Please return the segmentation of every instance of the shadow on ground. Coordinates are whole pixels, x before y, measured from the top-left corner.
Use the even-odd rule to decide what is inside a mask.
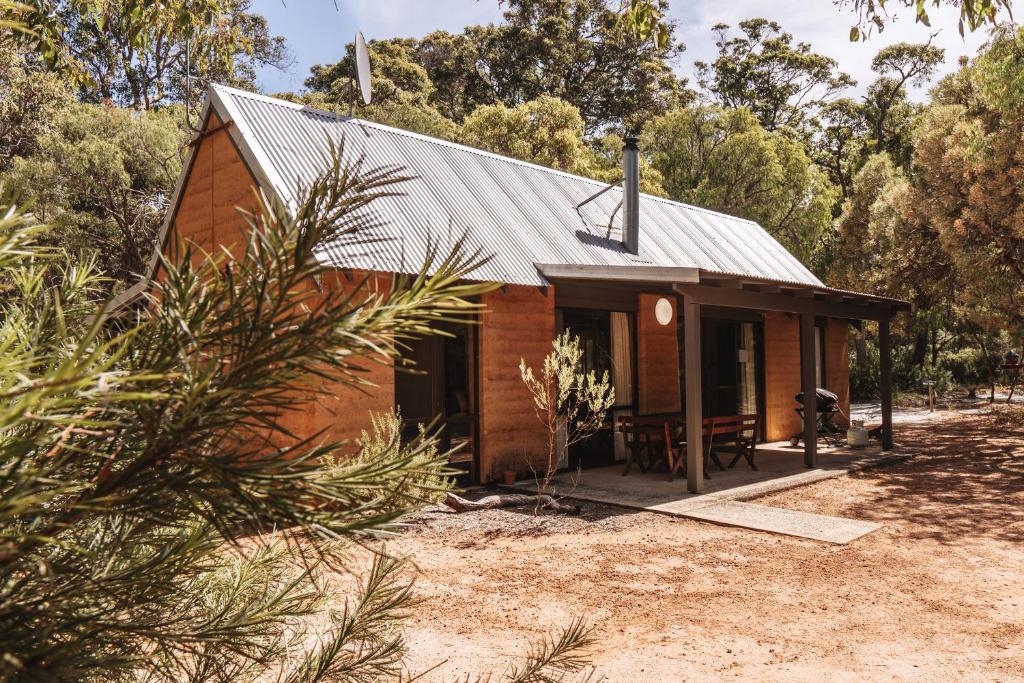
[[[853,479],[871,483],[864,494],[853,497],[844,511],[847,515],[896,525],[902,535],[914,538],[928,538],[947,543],[964,536],[980,535],[1011,542],[1024,542],[1024,431],[995,428],[989,417],[959,415],[948,420],[918,425],[904,425],[898,432],[900,448],[919,454],[910,461],[854,474]]]

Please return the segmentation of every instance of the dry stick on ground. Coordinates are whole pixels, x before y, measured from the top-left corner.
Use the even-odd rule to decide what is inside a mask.
[[[456,512],[463,512],[532,505],[539,509],[550,509],[556,512],[575,515],[580,514],[580,507],[576,505],[564,505],[551,496],[543,494],[499,494],[487,496],[477,501],[466,499],[449,492],[446,497],[445,504]]]

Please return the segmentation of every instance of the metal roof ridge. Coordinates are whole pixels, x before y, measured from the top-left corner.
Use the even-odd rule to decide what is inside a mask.
[[[461,143],[442,139],[353,116],[341,116],[331,111],[216,83],[210,83],[210,88],[215,88],[232,94],[299,111],[311,112],[333,120],[339,123],[354,123],[434,144],[472,153],[525,167],[532,168],[555,175],[583,181],[599,186],[605,186],[611,184],[603,181],[511,157]],[[725,218],[761,227],[757,222],[746,218],[664,197],[641,192],[639,196],[658,202]]]

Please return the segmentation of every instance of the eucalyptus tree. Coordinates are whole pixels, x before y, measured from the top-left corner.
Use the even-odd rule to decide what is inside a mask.
[[[507,156],[577,174],[589,174],[592,154],[584,138],[584,122],[578,110],[569,103],[554,97],[543,96],[537,99],[512,108],[500,104],[481,106],[466,118],[461,128],[460,139],[467,144]]]
[[[467,27],[458,35],[436,30],[420,40],[397,38],[376,41],[371,47],[395,46],[394,53],[403,52],[400,59],[380,68],[379,76],[399,84],[412,65],[423,67],[429,84],[421,89],[429,105],[459,123],[479,106],[500,103],[512,108],[546,95],[562,99],[576,107],[583,117],[587,137],[610,128],[632,127],[638,129],[642,122],[689,98],[684,82],[673,71],[672,64],[686,48],[674,39],[675,23],[664,19],[661,40],[646,32],[643,39],[623,29],[621,7],[611,0],[507,0],[502,23]],[[342,60],[339,64],[314,67],[306,86],[321,93],[336,90],[339,79],[347,80],[351,62]],[[668,6],[666,0],[657,0],[661,12]]]
[[[865,98],[865,115],[869,122],[874,140],[874,153],[887,151],[896,159],[909,161],[909,134],[913,108],[907,99],[907,87],[925,85],[935,74],[945,57],[945,51],[941,48],[927,44],[913,44],[903,42],[883,47],[872,60],[871,67],[879,77],[869,86]]]
[[[972,61],[942,81],[933,91],[933,99],[914,133],[914,162],[921,201],[919,207],[937,231],[940,242],[962,275],[965,289],[989,318],[995,312],[1002,316],[1004,328],[1024,333],[1024,292],[1021,285],[1024,280],[1024,195],[1021,180],[1024,175],[1024,159],[1021,152],[1021,127],[1024,120],[1024,29],[1010,26],[995,32],[988,46]]]
[[[45,239],[48,244],[59,246],[76,257],[88,253],[111,287],[121,286],[143,271],[154,246],[154,239],[182,165],[183,148],[189,137],[180,105],[138,112],[126,109],[73,102],[52,115],[47,131],[40,136],[32,153],[12,159],[6,181],[16,190],[34,196],[34,214],[50,226]]]
[[[49,65],[74,75],[79,82],[81,96],[85,101],[108,102],[141,109],[186,99],[190,76],[201,87],[210,80],[246,85],[254,83],[256,67],[266,65],[285,66],[289,61],[283,38],[270,34],[265,18],[251,11],[251,0],[178,0],[144,3],[133,0],[29,0],[0,6],[7,21],[16,21],[32,30],[14,33],[21,48],[40,55]]]
[[[739,35],[731,35],[731,27],[723,22],[714,26],[718,56],[711,62],[695,61],[699,84],[715,101],[729,109],[748,108],[768,132],[787,126],[809,135],[809,126],[821,107],[856,82],[849,75],[839,71],[837,62],[831,58],[814,52],[807,42],[794,43],[792,35],[784,31],[778,22],[762,18],[752,18],[738,22]]]
[[[0,173],[6,172],[13,158],[31,154],[39,150],[39,140],[51,127],[58,112],[68,105],[72,98],[70,83],[58,73],[41,68],[34,56],[24,54],[8,41],[0,41]]]
[[[827,103],[820,110],[820,131],[814,139],[812,148],[815,161],[827,172],[832,183],[839,188],[841,200],[849,195],[854,177],[862,165],[867,149],[866,135],[868,131],[868,123],[865,117],[863,104],[852,98],[842,97]],[[837,202],[837,209],[842,206]]]
[[[673,199],[736,215],[756,221],[806,264],[813,266],[829,230],[832,208],[838,194],[824,172],[811,161],[802,141],[782,132],[765,130],[749,110],[702,106],[677,109],[652,121],[645,131],[641,146],[652,167],[662,175],[664,191]]]

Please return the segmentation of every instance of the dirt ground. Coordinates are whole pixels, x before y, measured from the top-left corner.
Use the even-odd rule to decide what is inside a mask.
[[[915,444],[920,454],[910,461],[773,495],[757,502],[783,507],[881,522],[885,527],[845,547],[585,503],[581,518],[563,518],[508,511],[455,514],[428,511],[411,530],[389,544],[392,551],[409,556],[421,570],[416,591],[423,600],[406,626],[412,672],[432,669],[423,679],[452,681],[469,673],[500,672],[534,641],[582,616],[595,627],[592,663],[607,681],[756,680],[815,681],[963,680],[1004,681],[1024,679],[1024,430],[995,426],[990,417],[954,414],[938,422],[900,426],[897,439],[904,446]]]

